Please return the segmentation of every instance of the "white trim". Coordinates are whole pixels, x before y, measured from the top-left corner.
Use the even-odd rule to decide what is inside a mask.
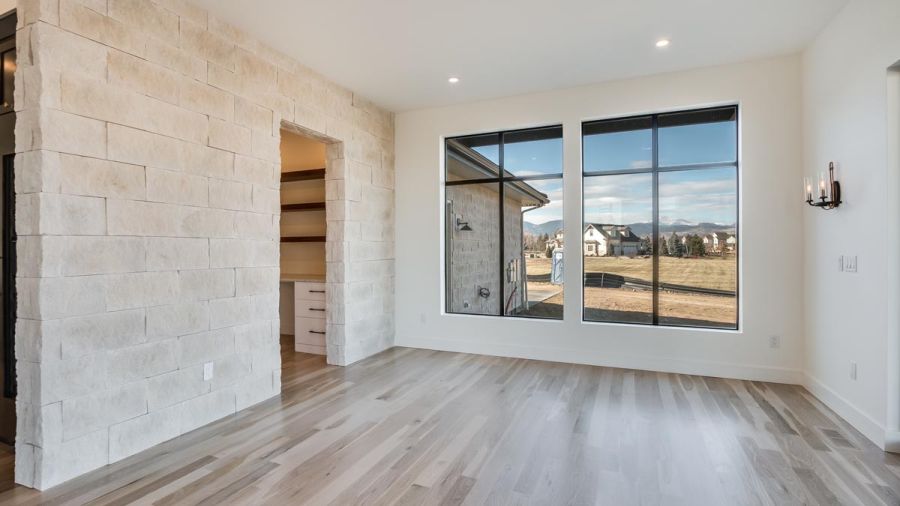
[[[887,292],[886,296],[887,312],[887,335],[886,372],[887,376],[886,401],[886,422],[885,449],[892,451],[900,451],[900,396],[900,310],[900,250],[900,229],[897,224],[900,219],[900,203],[894,197],[900,189],[900,61],[888,69],[886,82],[887,92],[886,104],[887,144],[887,184],[885,185],[883,197],[887,203],[887,225],[886,229],[887,247]]]
[[[555,347],[544,347],[489,343],[481,341],[466,341],[435,338],[416,338],[406,339],[398,337],[395,346],[414,348],[546,361],[662,372],[789,384],[800,384],[804,374],[800,370],[762,366],[753,366],[727,363],[655,357],[614,354],[599,350],[572,349]]]
[[[854,405],[849,401],[834,391],[809,373],[805,373],[803,385],[806,389],[839,416],[856,429],[881,449],[886,450],[886,441],[891,438],[882,425]],[[894,442],[899,440],[894,438]]]
[[[900,453],[900,432],[896,431],[885,431],[884,451],[889,452],[896,453]]]

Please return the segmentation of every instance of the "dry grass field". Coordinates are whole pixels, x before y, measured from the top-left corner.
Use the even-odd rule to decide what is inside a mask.
[[[736,297],[661,291],[660,296],[660,324],[724,327],[733,327],[736,321],[737,303]],[[652,322],[652,293],[648,290],[637,290],[629,288],[609,288],[588,287],[584,288],[585,320],[648,323]],[[660,270],[662,283],[721,290],[734,291],[736,278],[736,262],[733,256],[724,258],[714,257],[687,259],[664,257],[660,258]],[[585,262],[586,271],[590,273],[605,273],[652,281],[652,258],[638,258],[586,257]],[[535,316],[560,318],[562,313],[562,295],[559,294],[531,307],[528,313]],[[527,259],[529,285],[549,279],[550,259]]]
[[[660,279],[662,283],[720,290],[734,291],[736,283],[736,261],[734,256],[720,257],[685,258],[660,257]],[[652,281],[652,258],[602,257],[585,257],[585,271],[589,273],[605,273]],[[550,271],[550,259],[544,258],[527,259],[527,273],[530,279],[536,276],[548,276]]]
[[[664,325],[681,325],[732,328],[736,324],[736,298],[711,295],[663,292],[660,297],[660,323]],[[652,322],[652,300],[650,291],[638,291],[610,288],[586,288],[584,293],[585,301],[585,320],[648,324]],[[559,294],[531,307],[527,314],[531,316],[550,318],[560,318],[562,314],[563,294]]]

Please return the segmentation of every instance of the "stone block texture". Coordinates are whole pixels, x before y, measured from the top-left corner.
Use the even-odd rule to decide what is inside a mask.
[[[19,0],[16,148],[17,230],[19,237],[17,352],[19,389],[16,481],[42,490],[280,394],[279,311],[280,130],[287,127],[328,142],[327,235],[328,360],[344,366],[393,345],[394,214],[393,116],[198,8],[180,0]],[[214,362],[215,378],[204,381],[203,365]]]
[[[511,311],[519,308],[525,303],[519,281],[510,281],[508,277],[503,292],[509,300],[503,300],[500,289],[501,265],[499,261],[499,198],[498,183],[451,186],[446,188],[447,214],[450,220],[446,242],[449,263],[448,310],[454,313],[493,315],[503,314],[507,305]],[[516,261],[520,261],[523,241],[522,210],[527,207],[513,192],[507,191],[504,198],[504,229],[503,272]],[[456,227],[456,217],[469,224],[471,231],[461,231]],[[489,293],[487,297],[479,295],[480,288],[487,288]]]

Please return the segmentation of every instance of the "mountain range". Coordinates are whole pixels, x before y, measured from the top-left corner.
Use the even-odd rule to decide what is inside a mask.
[[[682,220],[676,220],[669,223],[660,223],[660,233],[665,235],[675,232],[679,234],[704,234],[727,231],[732,232],[736,229],[735,225],[720,224],[703,222],[704,223],[693,223]],[[524,233],[534,235],[541,235],[546,234],[551,236],[562,227],[562,220],[553,220],[540,224],[536,224],[528,222],[524,222]],[[628,225],[636,235],[642,237],[652,235],[652,223],[645,222],[643,223],[633,223]]]

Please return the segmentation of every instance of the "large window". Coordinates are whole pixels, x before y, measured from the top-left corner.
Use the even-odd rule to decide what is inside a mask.
[[[737,329],[738,201],[737,107],[736,106],[583,123],[583,225],[582,252],[584,260],[584,320],[659,325],[726,328]]]
[[[562,126],[448,138],[445,145],[445,180],[446,312],[453,313],[562,319],[563,314],[562,207]]]

